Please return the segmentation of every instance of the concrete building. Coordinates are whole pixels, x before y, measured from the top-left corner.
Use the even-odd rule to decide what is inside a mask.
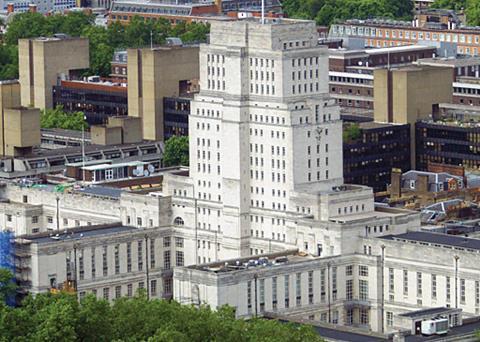
[[[46,1],[34,0],[27,1],[19,0],[0,0],[0,9],[5,10],[10,13],[38,12],[44,14],[54,12],[58,12],[62,13],[66,10],[76,7],[76,0],[70,0],[56,1],[50,0]]]
[[[336,101],[342,109],[342,112],[363,113],[373,116],[374,102],[374,70],[379,68],[390,67],[395,68],[408,65],[420,59],[428,58],[434,56],[436,52],[436,48],[427,46],[417,45],[410,45],[408,46],[399,46],[383,48],[357,49],[329,49],[329,60],[330,94]]]
[[[61,35],[57,35],[51,38],[20,39],[18,44],[19,46],[19,78],[21,86],[21,104],[26,107],[32,106],[41,109],[53,107],[53,97],[52,93],[53,87],[60,84],[60,80],[65,79],[70,79],[71,74],[81,69],[87,69],[89,66],[89,46],[88,39],[84,38],[72,38]]]
[[[66,112],[83,112],[89,125],[102,124],[106,123],[109,117],[116,116],[125,116],[128,114],[127,93],[127,84],[125,79],[122,83],[116,80],[104,80],[97,76],[93,76],[85,80],[61,80],[58,85],[53,86],[53,107],[61,105]]]
[[[430,118],[435,106],[444,102],[451,102],[452,98],[452,90],[453,76],[450,69],[444,68],[438,68],[427,66],[410,66],[394,69],[378,69],[374,71],[374,120],[380,122],[406,124],[410,124],[411,130],[411,164],[412,168],[416,168],[415,151],[415,121]]]
[[[442,50],[455,50],[458,54],[463,55],[478,56],[480,49],[480,29],[477,27],[459,26],[457,20],[448,21],[443,25],[430,24],[422,25],[419,21],[407,22],[388,20],[379,20],[375,19],[361,20],[352,19],[338,24],[331,25],[329,37],[336,38],[355,38],[363,40],[365,47],[381,47],[419,44],[438,47]]]
[[[400,168],[403,170],[410,170],[410,126],[407,124],[389,124],[373,122],[363,122],[356,124],[344,124],[343,155],[343,166],[345,182],[349,184],[360,184],[372,187],[374,192],[381,192],[386,190],[391,178],[391,172],[393,168]],[[358,136],[352,136],[351,130]]]
[[[195,46],[176,46],[150,49],[128,49],[128,112],[130,116],[143,118],[143,138],[147,140],[164,140],[164,115],[163,106],[165,97],[178,97],[181,93],[182,84],[188,81],[199,78],[199,61],[198,54],[199,48]]]
[[[364,233],[366,225],[388,226],[388,231],[403,231],[407,225],[415,225],[416,218],[407,212],[388,213],[375,210],[372,191],[368,187],[343,185],[341,138],[342,127],[338,108],[328,94],[328,50],[317,45],[317,33],[313,21],[269,20],[263,26],[253,19],[231,23],[214,23],[211,27],[210,44],[200,46],[200,91],[191,103],[191,113],[189,118],[190,154],[190,174],[169,174],[164,177],[163,195],[173,197],[173,215],[185,230],[194,234],[197,245],[190,263],[255,255],[292,248],[297,248],[316,255],[329,256],[348,253],[357,235]],[[340,242],[348,236],[352,243]]]
[[[63,289],[75,291],[81,300],[87,293],[94,293],[99,299],[112,300],[125,296],[132,297],[138,289],[146,289],[149,298],[159,298],[172,291],[163,287],[162,274],[165,264],[159,247],[163,242],[166,232],[158,228],[145,230],[123,226],[119,222],[97,226],[88,226],[68,229],[56,234],[49,233],[29,235],[24,236],[16,242],[17,267],[16,278],[21,285],[23,291],[34,294]]]
[[[32,153],[33,147],[40,145],[40,112],[37,108],[15,107],[4,109],[4,120],[0,126],[1,128],[0,138],[2,142],[0,153],[4,156],[10,156],[14,157],[23,156]]]
[[[377,331],[381,330],[381,303],[378,299],[381,293],[381,258],[373,255],[350,254],[334,257],[315,257],[299,254],[297,249],[283,252],[254,257],[228,260],[220,262],[174,269],[174,289],[175,299],[181,303],[199,305],[207,303],[215,308],[228,304],[236,309],[236,316],[248,318],[273,313],[287,315],[301,315],[309,319],[337,325],[347,325],[361,327]]]

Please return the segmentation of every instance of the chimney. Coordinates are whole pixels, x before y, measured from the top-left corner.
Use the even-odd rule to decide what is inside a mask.
[[[7,13],[9,13],[9,14],[14,12],[14,4],[12,3],[8,3],[7,6]]]
[[[215,0],[215,2],[214,2],[217,8],[217,12],[218,14],[222,14],[223,11],[222,6],[222,0]]]
[[[428,192],[428,175],[418,175],[417,182],[416,190],[420,195],[427,194]]]
[[[35,4],[29,4],[29,12],[34,13],[38,12],[37,11],[37,5]]]
[[[390,198],[400,198],[401,196],[401,186],[402,172],[400,169],[394,168],[391,173]]]

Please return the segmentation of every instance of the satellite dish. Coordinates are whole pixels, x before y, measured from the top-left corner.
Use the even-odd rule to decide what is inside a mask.
[[[144,170],[143,174],[145,177],[149,176],[149,171],[148,170]]]
[[[150,173],[153,173],[155,170],[154,166],[150,164],[148,164],[147,168]]]

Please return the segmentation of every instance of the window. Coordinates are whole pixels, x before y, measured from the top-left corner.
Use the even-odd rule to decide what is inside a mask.
[[[313,287],[314,289],[313,271],[309,271],[308,274],[308,292],[309,304],[313,304]]]
[[[172,292],[172,278],[168,278],[170,279],[164,279],[163,282],[163,289],[165,294],[171,294]]]
[[[184,224],[184,220],[180,217],[176,217],[174,220],[174,224],[178,226],[183,226]]]
[[[142,218],[141,217],[137,217],[137,224],[138,226],[142,226]]]
[[[251,281],[248,281],[247,284],[247,304],[248,312],[251,313],[252,309],[252,286]]]
[[[33,224],[39,223],[38,222],[38,216],[32,216],[31,221]]]
[[[389,268],[389,291],[390,293],[394,293],[394,270],[393,268]]]
[[[164,269],[170,269],[171,265],[170,256],[170,251],[164,251]]]
[[[176,237],[175,239],[175,243],[176,247],[181,248],[185,247],[184,246],[184,239],[180,237]]]
[[[325,269],[321,269],[320,274],[320,298],[321,302],[325,302],[326,294],[326,290],[325,273]]]
[[[107,276],[108,274],[108,268],[107,255],[108,251],[107,246],[103,246],[102,256],[103,270],[103,276]]]
[[[276,310],[277,308],[277,277],[273,277],[272,280],[272,306],[273,310]]]
[[[103,288],[103,299],[108,300],[109,300],[109,288]]]
[[[115,298],[117,299],[121,297],[121,286],[116,286],[115,289]]]
[[[132,297],[133,295],[133,288],[132,284],[128,284],[127,287],[127,295],[128,297]]]
[[[332,287],[332,300],[336,300],[337,298],[337,269],[336,267],[332,267],[331,271]]]
[[[421,272],[417,272],[417,297],[421,297],[422,295],[422,274]]]
[[[264,279],[260,279],[259,282],[259,298],[260,310],[262,313],[265,309],[265,281]]]
[[[131,244],[129,241],[127,244],[127,272],[131,272],[132,270],[132,257],[131,259],[132,253],[131,248]]]
[[[142,271],[143,269],[143,247],[142,240],[138,240],[137,243],[137,261],[138,271]]]
[[[83,249],[79,251],[79,260],[78,258],[79,266],[79,279],[82,280],[84,279],[84,251]]]
[[[184,252],[182,251],[176,251],[176,266],[184,266]]]
[[[432,274],[431,277],[431,291],[432,299],[436,299],[437,297],[437,279],[435,274]]]
[[[346,268],[346,276],[352,276],[353,274],[353,265],[347,265]]]
[[[346,282],[346,300],[352,300],[353,298],[353,279],[347,279]]]
[[[47,222],[49,223],[53,223],[53,217],[51,216],[47,216]],[[7,215],[7,221],[11,221],[12,219],[11,220],[11,215]]]
[[[460,302],[465,305],[466,297],[465,292],[466,294],[465,287],[465,283],[466,283],[465,279],[460,279]]]
[[[451,284],[450,277],[447,276],[446,279],[446,301],[449,302],[450,302],[451,296]]]
[[[157,280],[151,280],[150,289],[150,295],[153,296],[157,296]]]
[[[296,305],[299,306],[301,305],[301,273],[297,273],[296,276],[296,289],[295,287],[296,293]]]
[[[155,245],[155,239],[151,239],[150,242],[150,266],[151,268],[155,268],[156,266],[156,262]]]
[[[369,309],[367,309],[361,308],[360,310],[359,308],[360,316],[360,324],[364,325],[368,325],[369,323]]]
[[[91,266],[92,278],[93,280],[96,276],[96,264],[95,255],[96,251],[95,248],[92,248],[91,251]]]
[[[364,301],[368,300],[368,282],[369,281],[360,279],[359,282],[359,299]]]
[[[119,274],[120,272],[120,266],[119,249],[119,244],[116,244],[114,250],[114,258],[115,270],[115,274]]]
[[[163,246],[166,247],[170,247],[170,239],[171,241],[170,237],[164,237],[163,240]]]
[[[404,295],[408,295],[408,272],[407,270],[403,270],[403,293]]]
[[[362,276],[368,276],[368,266],[360,265],[359,268],[359,275]]]
[[[387,310],[386,315],[386,325],[390,327],[393,326],[393,312],[388,312]]]
[[[285,275],[284,278],[284,292],[285,304],[285,308],[289,308],[289,275]]]

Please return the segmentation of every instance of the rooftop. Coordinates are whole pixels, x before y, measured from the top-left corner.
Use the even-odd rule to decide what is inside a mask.
[[[416,232],[408,232],[403,234],[395,235],[391,235],[380,237],[381,239],[397,241],[404,242],[411,242],[425,244],[432,244],[438,246],[448,246],[456,249],[472,251],[480,251],[480,239],[476,239],[472,238],[436,233],[418,231]]]
[[[462,310],[460,309],[441,307],[436,307],[434,308],[429,308],[420,310],[412,311],[400,314],[398,315],[400,316],[412,318],[416,318],[421,317],[427,315],[436,315],[444,313],[453,310]]]
[[[418,60],[414,63],[421,65],[432,65],[439,66],[456,67],[471,66],[480,65],[480,57],[462,57],[460,56],[455,58],[443,58],[439,57],[431,58],[427,58]]]
[[[238,258],[198,265],[193,265],[186,268],[201,270],[214,273],[219,273],[232,272],[257,268],[258,267],[274,267],[274,266],[288,263],[304,261],[308,259],[313,259],[314,257],[304,253],[299,253],[298,249],[292,249],[281,252]]]
[[[90,187],[86,187],[76,190],[74,192],[91,195],[97,197],[103,197],[116,199],[120,198],[121,194],[124,191],[121,189],[108,187],[100,186],[88,186]]]
[[[47,244],[55,242],[62,242],[66,241],[79,240],[83,238],[87,238],[99,236],[115,235],[121,233],[138,231],[138,229],[133,227],[122,226],[120,222],[117,223],[92,226],[87,226],[62,230],[55,232],[48,232],[39,234],[19,236],[19,238],[35,244]]]

